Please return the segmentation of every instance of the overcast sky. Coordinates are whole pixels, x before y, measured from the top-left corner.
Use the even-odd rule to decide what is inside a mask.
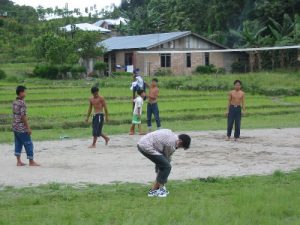
[[[35,8],[40,5],[44,7],[44,8],[51,7],[55,8],[57,5],[60,9],[64,7],[67,2],[68,4],[69,9],[80,8],[80,9],[83,14],[85,7],[95,6],[94,5],[96,4],[98,11],[99,11],[107,6],[109,6],[112,4],[120,5],[121,0],[13,0],[16,4],[23,5],[27,5],[35,7]]]

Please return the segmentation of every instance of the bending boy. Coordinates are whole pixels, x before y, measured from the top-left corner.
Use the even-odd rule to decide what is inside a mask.
[[[179,148],[184,148],[185,150],[189,148],[191,140],[190,136],[185,134],[177,135],[168,129],[161,129],[148,134],[141,138],[137,145],[138,149],[141,153],[155,164],[155,170],[157,174],[156,180],[152,188],[149,190],[148,195],[150,197],[156,196],[159,197],[167,197],[169,192],[166,190],[165,185],[167,183],[168,177],[171,171],[171,165],[170,163],[171,159],[171,155]]]

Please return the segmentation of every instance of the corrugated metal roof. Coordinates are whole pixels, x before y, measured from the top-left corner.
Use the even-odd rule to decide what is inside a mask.
[[[109,24],[110,25],[120,25],[120,23],[125,24],[126,26],[127,22],[126,19],[122,17],[117,18],[119,19],[108,19],[100,20],[94,23],[93,25],[98,26],[102,26],[103,22],[105,22]]]
[[[102,45],[109,51],[125,49],[147,49],[158,45],[165,42],[180,38],[181,37],[191,34],[191,32],[189,31],[185,31],[183,32],[159,33],[155,34],[140,35],[132,36],[123,36],[113,37],[105,40],[97,44]]]

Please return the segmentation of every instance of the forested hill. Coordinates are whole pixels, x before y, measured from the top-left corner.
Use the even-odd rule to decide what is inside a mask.
[[[179,0],[123,0],[120,6],[111,7],[109,11],[102,10],[90,12],[84,16],[76,9],[71,10],[55,8],[45,8],[39,7],[35,9],[29,6],[20,6],[15,4],[9,0],[0,0],[0,63],[11,62],[29,62],[36,61],[33,52],[34,44],[34,40],[47,33],[60,36],[64,39],[69,38],[64,34],[59,33],[58,28],[67,24],[85,22],[92,23],[102,18],[117,18],[121,16],[128,20],[128,25],[116,27],[119,33],[124,35],[143,34],[161,32],[167,32],[179,30],[190,30],[227,46],[232,47],[251,47],[292,45],[300,43],[300,0]],[[47,20],[45,19],[53,16],[61,18],[59,19]]]
[[[253,31],[253,35],[262,28],[266,27],[273,26],[275,21],[280,24],[284,23],[284,17],[285,13],[291,21],[285,21],[291,23],[295,22],[297,13],[300,14],[300,0],[208,0],[123,0],[121,5],[118,10],[126,17],[130,19],[129,25],[127,32],[133,34],[139,34],[157,32],[163,32],[177,30],[189,30],[205,36],[228,46],[241,45],[245,44],[241,38],[229,31],[231,30],[242,32],[246,27]],[[271,29],[264,29],[263,36],[272,35]]]

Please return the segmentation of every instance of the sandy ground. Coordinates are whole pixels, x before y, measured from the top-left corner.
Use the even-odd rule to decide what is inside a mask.
[[[90,183],[105,184],[113,182],[130,182],[145,183],[151,181],[155,178],[154,165],[137,151],[136,144],[140,136],[117,135],[112,137],[109,145],[105,146],[103,142],[99,142],[97,148],[92,150],[88,149],[91,139],[81,140],[82,139],[35,142],[35,156],[38,162],[42,164],[41,168],[21,167],[16,167],[13,152],[13,145],[4,144],[0,145],[0,186],[23,186],[45,184],[50,182],[69,183],[78,183],[85,182]],[[300,168],[300,128],[291,128],[287,129],[276,129],[242,130],[243,136],[239,142],[225,141],[224,131],[196,132],[186,132],[192,136],[192,147],[188,151],[178,150],[173,157],[173,168],[169,179],[175,180],[214,176],[231,176],[257,174],[269,174],[277,170],[289,171]],[[24,161],[26,156],[23,154]]]

